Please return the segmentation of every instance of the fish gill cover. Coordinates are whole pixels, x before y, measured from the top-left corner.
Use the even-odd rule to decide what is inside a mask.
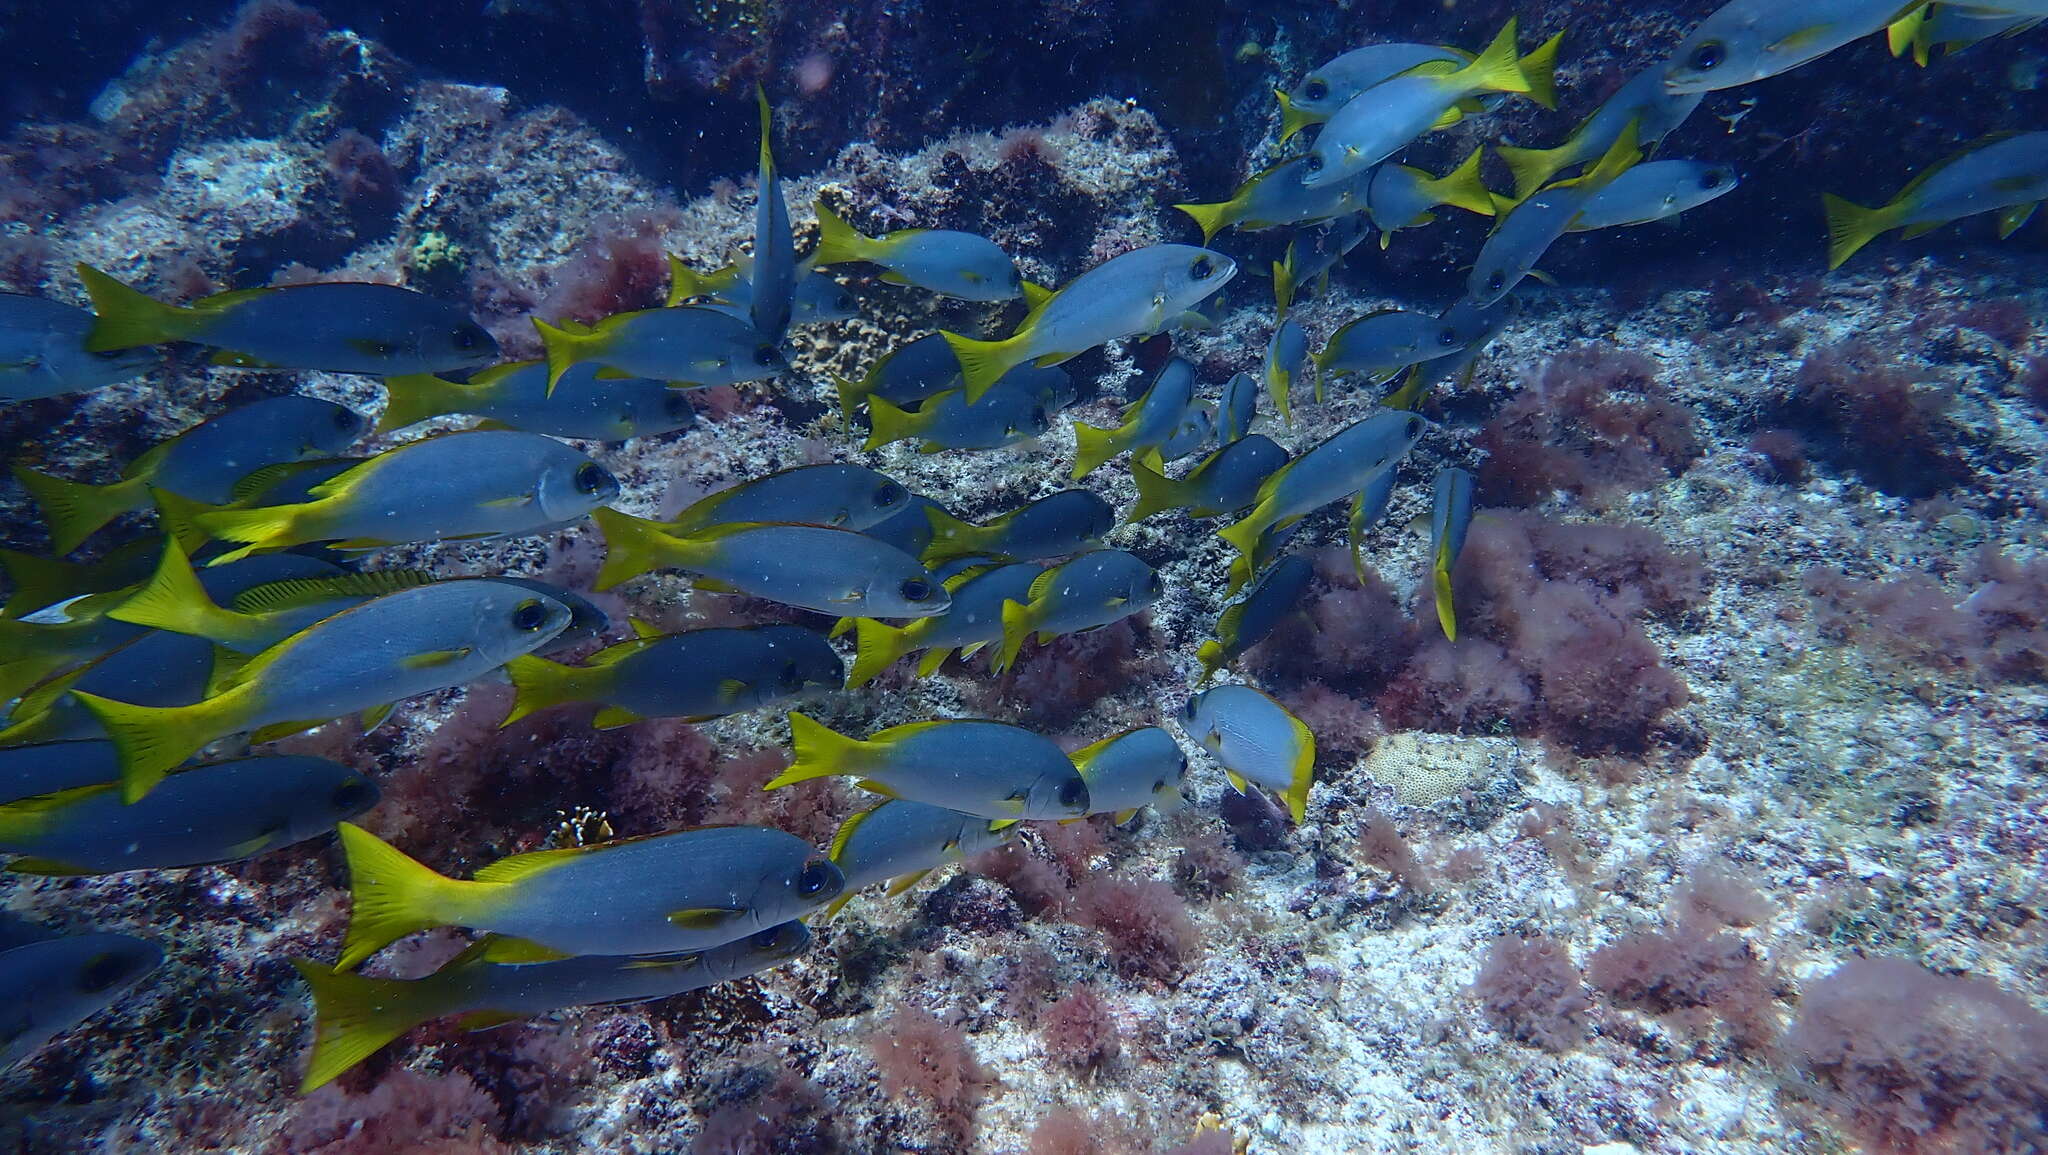
[[[0,993],[0,1150],[960,1152],[2019,1152],[2048,1148],[2042,717],[2048,715],[2044,284],[2048,47],[2039,3],[1319,4],[789,5],[766,0],[106,4],[10,15],[0,121],[0,548]]]

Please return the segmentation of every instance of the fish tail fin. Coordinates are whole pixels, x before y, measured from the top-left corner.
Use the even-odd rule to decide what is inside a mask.
[[[1024,359],[1019,352],[1026,329],[1009,337],[990,341],[974,339],[947,331],[941,331],[942,336],[952,350],[962,369],[966,399],[971,404],[976,402],[1006,373]]]
[[[1425,189],[1436,203],[1462,209],[1478,214],[1492,216],[1494,211],[1493,194],[1486,188],[1481,174],[1484,146],[1476,146],[1464,161],[1441,177],[1424,182]]]
[[[1132,478],[1137,490],[1137,499],[1125,519],[1129,523],[1136,523],[1156,514],[1180,505],[1180,484],[1149,465],[1144,460],[1134,459],[1131,464]]]
[[[932,536],[921,556],[921,560],[928,568],[954,558],[975,554],[987,545],[991,536],[1001,536],[989,529],[966,521],[933,504],[926,508],[927,520],[932,530]]]
[[[765,784],[764,790],[772,790],[808,780],[857,773],[857,754],[863,743],[841,734],[797,711],[791,711],[788,716],[791,732],[792,761],[786,770]]]
[[[567,665],[529,654],[513,658],[503,667],[515,691],[515,700],[499,728],[508,727],[532,713],[560,704],[585,700],[592,671],[587,668]]]
[[[869,393],[864,383],[834,373],[833,377],[838,405],[843,422],[850,426],[854,420],[855,410],[861,402],[868,397]]]
[[[416,932],[456,924],[465,890],[493,885],[450,879],[423,865],[361,827],[343,821],[337,828],[349,869],[352,907],[343,947],[335,969],[348,972],[390,943]]]
[[[331,968],[306,958],[293,958],[289,961],[306,983],[313,998],[315,1018],[314,1038],[307,1070],[299,1089],[302,1095],[327,1084],[418,1025],[442,1013],[421,998],[421,983],[362,976]]]
[[[847,684],[849,688],[856,688],[865,684],[915,647],[905,628],[893,627],[879,621],[864,618],[856,620],[856,659],[848,675]]]
[[[12,472],[41,509],[52,539],[52,552],[60,556],[74,550],[100,528],[125,512],[148,508],[147,483],[138,477],[101,485],[69,480],[17,466]]]
[[[219,509],[194,516],[192,521],[211,537],[222,541],[243,543],[243,547],[208,561],[209,566],[240,559],[254,553],[284,548],[298,543],[296,531],[299,514],[308,507],[305,503],[245,509]]]
[[[187,555],[174,537],[166,540],[158,568],[140,590],[108,612],[108,618],[220,642],[245,641],[251,637],[249,616],[217,606],[199,581]]]
[[[914,439],[918,436],[916,416],[878,395],[871,395],[867,397],[871,432],[863,446],[864,450],[871,451],[895,442]]]
[[[1560,31],[1519,61],[1520,67],[1528,83],[1528,96],[1545,109],[1556,110],[1558,100],[1554,78],[1555,68],[1564,32]]]
[[[1015,664],[1025,641],[1036,628],[1035,616],[1029,605],[1006,599],[1001,609],[1003,632],[999,651],[991,658],[991,670],[997,673],[1005,672]]]
[[[1220,641],[1210,639],[1201,643],[1196,652],[1196,656],[1201,665],[1202,671],[1197,681],[1197,686],[1206,683],[1215,675],[1216,671],[1228,663],[1229,659],[1226,649]]]
[[[1496,152],[1508,166],[1515,179],[1514,195],[1516,202],[1524,199],[1548,183],[1556,173],[1571,163],[1574,150],[1573,142],[1551,148],[1523,148],[1505,145],[1496,146]],[[1493,215],[1496,207],[1490,201],[1486,208],[1473,210]]]
[[[124,799],[131,804],[148,794],[174,768],[193,756],[209,743],[240,728],[233,710],[233,699],[217,696],[187,705],[152,707],[113,700],[73,689],[72,698],[93,714],[114,744],[118,754]]]
[[[1898,211],[1892,204],[1873,208],[1859,205],[1832,194],[1823,194],[1823,202],[1829,233],[1829,270],[1837,269],[1859,250],[1883,232],[1898,225]]]
[[[1234,223],[1242,209],[1242,197],[1234,197],[1226,202],[1177,204],[1172,206],[1192,218],[1202,231],[1205,245],[1219,232]]]
[[[1284,320],[1294,299],[1295,285],[1293,259],[1294,251],[1291,243],[1283,260],[1274,262],[1272,268],[1276,307],[1276,322]]]
[[[574,365],[591,358],[602,339],[598,334],[585,330],[573,330],[566,326],[551,325],[534,316],[533,323],[543,342],[549,372],[546,395],[551,397],[562,375]]]
[[[1533,92],[1530,78],[1523,72],[1516,42],[1518,21],[1511,17],[1484,51],[1462,70],[1446,77],[1446,83],[1461,85],[1469,91],[1488,91],[1525,94]]]
[[[683,302],[695,298],[715,296],[719,287],[715,284],[716,274],[700,274],[691,268],[677,255],[669,253],[666,257],[670,278],[669,287],[664,303],[666,307],[674,307]]]
[[[1453,602],[1450,567],[1439,557],[1432,567],[1432,586],[1434,606],[1439,623],[1447,640],[1455,642],[1457,638],[1457,625]]]
[[[1320,122],[1321,118],[1296,106],[1285,91],[1276,89],[1275,93],[1280,107],[1282,122],[1279,142],[1284,143],[1305,128]]]
[[[1257,547],[1267,527],[1267,523],[1259,510],[1255,510],[1239,521],[1217,531],[1217,535],[1227,542],[1241,555],[1249,557],[1256,553]]]
[[[605,540],[606,556],[593,587],[600,591],[608,590],[630,579],[666,565],[665,557],[676,540],[663,532],[660,523],[636,517],[605,507],[593,510],[593,517]]]
[[[814,204],[819,234],[817,244],[812,256],[813,265],[821,267],[834,264],[868,260],[876,240],[860,233],[820,200]]]
[[[1076,459],[1070,475],[1073,480],[1080,480],[1125,449],[1119,430],[1106,430],[1076,421],[1073,428],[1076,440]]]
[[[0,610],[0,618],[15,618],[78,594],[83,567],[54,557],[46,557],[9,549],[0,549],[0,572],[4,572],[11,588],[4,610]]]
[[[96,318],[85,344],[89,352],[106,352],[187,339],[196,329],[201,314],[196,310],[164,304],[92,266],[81,263],[76,268],[91,300]]]
[[[388,433],[437,416],[463,412],[470,387],[426,373],[386,377],[383,382],[387,396],[386,406],[375,429],[378,434]]]
[[[211,540],[211,536],[200,524],[198,519],[202,515],[218,511],[223,507],[197,501],[163,490],[153,490],[152,495],[156,503],[159,526],[169,540],[174,541],[188,556]]]

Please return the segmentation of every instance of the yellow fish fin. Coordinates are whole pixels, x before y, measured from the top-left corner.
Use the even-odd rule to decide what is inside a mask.
[[[473,650],[468,647],[423,651],[400,659],[399,664],[403,669],[414,670],[429,669],[448,665],[469,655]]]
[[[315,1014],[314,1039],[308,1067],[299,1089],[302,1095],[327,1084],[418,1025],[440,1014],[425,984],[355,975],[303,958],[289,959],[312,993]]]
[[[1035,629],[1035,614],[1032,609],[1013,600],[1005,600],[1001,608],[1003,635],[999,650],[993,655],[991,666],[992,672],[1003,673],[1014,665],[1026,640]]]
[[[613,705],[603,707],[594,716],[592,720],[593,727],[599,729],[611,729],[633,724],[644,720],[644,716],[623,707]]]
[[[123,513],[147,508],[149,503],[147,480],[137,477],[99,485],[65,479],[16,466],[12,473],[35,501],[51,533],[53,554],[64,555],[75,549],[102,527]]]
[[[856,659],[847,677],[848,688],[854,688],[865,684],[914,648],[907,628],[893,627],[879,621],[864,618],[856,620]]]
[[[886,783],[879,780],[868,778],[863,778],[856,781],[856,785],[862,789],[882,796],[889,799],[900,799],[900,795]]]
[[[728,908],[706,907],[684,909],[669,913],[665,918],[669,923],[682,929],[704,931],[716,930],[729,924],[746,913],[744,908]]]
[[[797,711],[791,711],[788,716],[791,731],[792,763],[787,769],[764,786],[766,791],[813,779],[859,773],[859,755],[865,743],[838,733]]]
[[[148,793],[173,768],[199,752],[206,744],[240,729],[240,700],[224,695],[181,706],[152,707],[120,702],[74,689],[71,697],[96,717],[119,753],[124,799],[132,804]]]
[[[336,970],[349,971],[390,943],[417,932],[455,923],[470,909],[466,899],[479,889],[479,884],[447,878],[416,861],[357,825],[343,822],[337,828],[349,868],[352,903],[350,921]]]
[[[1238,794],[1250,794],[1252,789],[1248,782],[1235,770],[1226,769],[1226,777],[1232,787]]]
[[[1003,375],[1029,357],[1025,344],[1031,330],[1028,324],[1010,337],[991,341],[978,340],[942,330],[941,335],[951,348],[961,367],[966,398],[970,404],[977,402]]]
[[[924,869],[900,876],[891,881],[885,892],[887,897],[897,897],[909,891],[931,874],[931,869]]]
[[[513,937],[492,937],[483,951],[477,956],[480,961],[502,964],[526,964],[559,961],[572,957],[570,953],[558,950],[531,940]]]

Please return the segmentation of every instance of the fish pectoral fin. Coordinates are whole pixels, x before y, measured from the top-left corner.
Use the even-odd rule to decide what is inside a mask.
[[[276,827],[271,827],[253,838],[233,844],[225,849],[230,858],[239,859],[255,855],[275,845],[284,831]]]
[[[701,957],[700,951],[682,954],[651,956],[638,959],[626,964],[625,969],[631,970],[640,969],[680,968],[695,964]]]
[[[1767,46],[1766,52],[1795,52],[1829,32],[1831,25],[1823,23],[1794,30],[1779,40]]]
[[[856,784],[862,789],[893,799],[899,798],[898,794],[886,784],[874,779],[860,779]]]
[[[495,963],[516,964],[558,961],[572,957],[569,953],[560,951],[531,940],[512,937],[500,937],[490,940],[477,957],[482,960]]]
[[[1022,820],[1020,819],[998,819],[990,821],[988,828],[991,833],[1003,830],[1016,825]]]
[[[594,374],[594,379],[603,380],[625,380],[634,378],[633,374],[608,366],[599,369]]]
[[[520,1021],[528,1016],[514,1012],[491,1010],[481,1010],[463,1014],[456,1019],[456,1026],[462,1030],[472,1032],[482,1031]]]
[[[428,669],[447,665],[460,659],[471,653],[472,649],[468,647],[461,648],[426,651],[403,658],[399,664],[404,668],[410,670]]]
[[[523,493],[492,499],[480,502],[477,508],[484,509],[512,509],[525,507],[534,504],[537,495],[531,493]]]
[[[735,678],[727,678],[720,681],[718,685],[718,692],[721,703],[730,704],[737,701],[749,688],[748,684],[742,680]]]
[[[885,894],[889,897],[899,896],[913,888],[932,872],[928,869],[913,872],[894,879],[886,889]]]
[[[744,915],[746,910],[739,908],[726,908],[707,907],[703,908],[689,908],[672,912],[666,916],[669,923],[680,928],[691,930],[715,930]]]
[[[1236,770],[1226,770],[1226,777],[1233,788],[1240,794],[1248,795],[1252,793],[1252,789],[1247,781]]]
[[[592,720],[592,725],[600,730],[620,727],[640,721],[643,716],[619,706],[607,706],[597,711]]]
[[[363,711],[360,715],[360,721],[365,732],[374,729],[390,716],[396,703],[386,703]]]

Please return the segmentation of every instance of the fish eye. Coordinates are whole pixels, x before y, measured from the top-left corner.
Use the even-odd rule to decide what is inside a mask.
[[[366,780],[359,778],[352,778],[337,786],[330,798],[331,806],[336,812],[353,813],[368,806],[375,799],[376,793],[374,787]]]
[[[1711,190],[1719,187],[1726,180],[1726,175],[1721,169],[1710,169],[1702,174],[1699,184],[1702,189]]]
[[[1310,79],[1304,88],[1304,98],[1313,101],[1320,101],[1326,98],[1329,93],[1328,84],[1322,78]]]
[[[1695,49],[1690,59],[1691,66],[1697,71],[1704,72],[1713,70],[1725,60],[1726,54],[1725,47],[1720,41],[1710,41]]]
[[[805,898],[811,898],[819,895],[831,887],[836,869],[832,864],[821,858],[814,858],[805,864],[796,881],[796,888],[799,895]]]
[[[521,632],[532,632],[538,630],[545,622],[548,616],[544,604],[538,599],[527,599],[519,604],[512,613],[511,620],[514,627]]]
[[[1206,255],[1196,259],[1190,267],[1190,273],[1194,280],[1205,280],[1214,272],[1214,262]]]
[[[886,481],[874,491],[873,502],[879,508],[887,508],[892,507],[904,501],[907,495],[905,490],[898,484],[892,481]]]
[[[600,466],[594,463],[585,463],[576,470],[574,477],[574,484],[579,493],[594,494],[603,488],[612,480],[610,475]]]
[[[765,344],[758,347],[755,351],[754,357],[756,364],[765,367],[777,365],[780,361],[780,352],[772,345]]]
[[[1076,777],[1062,782],[1057,792],[1056,798],[1059,806],[1072,808],[1084,805],[1087,799],[1086,783]]]
[[[1311,174],[1319,173],[1324,168],[1324,160],[1318,153],[1308,153],[1303,160],[1303,165],[1306,171]]]
[[[1496,271],[1487,278],[1486,287],[1489,292],[1499,292],[1505,287],[1505,274],[1500,271]]]
[[[130,966],[118,953],[106,952],[95,956],[84,964],[78,975],[78,988],[87,993],[96,993],[108,990],[118,984],[129,972]]]
[[[931,583],[921,578],[911,578],[904,581],[900,587],[900,593],[905,600],[912,603],[927,601],[933,594]]]
[[[1451,348],[1458,344],[1458,337],[1454,328],[1446,327],[1439,331],[1437,342],[1440,347]]]

